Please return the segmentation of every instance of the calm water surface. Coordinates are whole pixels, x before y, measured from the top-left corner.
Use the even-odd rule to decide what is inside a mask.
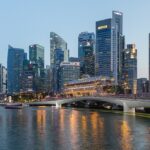
[[[150,119],[133,116],[123,115],[113,113],[103,112],[98,110],[78,109],[64,109],[66,108],[57,109],[53,107],[30,107],[25,109],[19,110],[7,110],[0,106],[0,150],[150,150]]]

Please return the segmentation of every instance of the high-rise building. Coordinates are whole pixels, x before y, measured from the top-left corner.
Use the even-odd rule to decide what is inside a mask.
[[[34,67],[34,90],[39,92],[44,91],[44,74],[45,76],[44,67],[44,47],[38,44],[32,44],[34,45],[30,45],[29,48],[29,58],[30,62]]]
[[[79,34],[78,41],[78,56],[80,63],[80,74],[81,76],[87,74],[91,76],[94,76],[95,74],[95,34],[93,33],[83,32]]]
[[[51,67],[47,65],[45,71],[45,88],[47,93],[50,94],[52,89],[52,84],[51,86],[52,81],[51,83],[52,77],[52,71]]]
[[[39,71],[37,72],[39,72],[44,69],[44,47],[40,45],[36,44],[32,44],[34,45],[30,45],[29,48],[29,59],[32,63],[37,64]],[[39,75],[40,77],[40,74]]]
[[[60,88],[60,66],[61,62],[65,61],[64,60],[64,51],[61,49],[55,49],[54,54],[54,63],[53,72],[52,87],[54,93],[55,93],[59,92]]]
[[[122,52],[124,48],[124,44],[123,27],[123,15],[122,13],[117,11],[113,11],[112,14],[112,18],[99,21],[96,22],[96,63],[95,67],[96,71],[96,75],[106,76],[110,77],[114,77],[116,85],[117,84],[118,84],[121,79],[121,75],[122,69],[121,71],[122,65]]]
[[[22,88],[24,93],[34,92],[36,88],[37,87],[33,87],[35,86],[34,81],[35,81],[34,78],[35,80],[34,76],[35,78],[34,69],[35,68],[34,64],[32,64],[29,60],[25,60],[23,64],[23,73],[22,84],[23,82]]]
[[[8,77],[8,94],[18,93],[18,92],[22,91],[22,79],[23,67],[23,63],[26,58],[26,53],[24,53],[24,50],[19,48],[14,48],[11,46],[9,46],[8,49],[7,65]]]
[[[107,19],[103,20],[96,22],[96,63],[95,65],[96,75],[101,76],[110,77],[112,76],[111,61],[111,49],[112,51],[111,44],[112,46],[111,41],[112,41],[111,36],[111,32],[112,26],[111,24],[112,20],[110,19]]]
[[[122,69],[121,71],[122,65],[122,52],[124,48],[124,44],[123,31],[123,13],[118,11],[113,11],[112,14],[112,43],[111,48],[112,46],[111,54],[112,52],[111,57],[111,61],[112,61],[111,63],[112,67],[111,65],[112,73],[113,77],[115,78],[116,84],[120,84],[119,83],[121,79],[121,76],[122,72],[121,74]]]
[[[69,56],[69,50],[67,48],[67,44],[64,40],[64,39],[60,37],[60,36],[53,32],[50,32],[50,65],[53,66],[54,64],[54,53],[55,49],[62,49],[63,52],[64,50],[64,61],[67,62],[68,62]]]
[[[60,86],[60,91],[63,91],[64,84],[70,81],[79,79],[80,75],[80,63],[78,62],[62,62],[60,65],[60,84],[59,82]]]
[[[0,65],[0,94],[6,94],[7,92],[7,70],[1,63]]]
[[[137,81],[137,50],[135,44],[128,44],[127,47],[127,49],[124,49],[123,54],[123,74],[122,78],[124,87],[126,89],[130,89],[133,93],[133,84],[136,79]]]

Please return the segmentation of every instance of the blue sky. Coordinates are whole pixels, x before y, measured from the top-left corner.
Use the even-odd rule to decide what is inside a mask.
[[[67,41],[71,56],[77,56],[77,47],[78,43],[77,39],[79,33],[84,31],[95,32],[95,22],[102,19],[110,18],[112,14],[112,10],[118,10],[124,12],[124,34],[126,37],[126,44],[130,43],[134,43],[137,45],[138,53],[138,77],[148,77],[148,34],[150,31],[150,0],[0,0],[0,62],[6,66],[7,62],[7,56],[8,44],[20,48],[24,48],[27,53],[28,51],[28,45],[36,43],[43,45],[45,48],[45,57],[46,61],[45,63],[49,65],[49,48],[50,50],[49,37],[50,31],[53,31],[57,33],[61,36]]]

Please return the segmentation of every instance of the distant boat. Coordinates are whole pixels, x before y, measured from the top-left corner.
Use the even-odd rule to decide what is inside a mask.
[[[5,109],[21,109],[25,107],[27,107],[27,105],[26,104],[18,103],[8,103],[5,105]]]

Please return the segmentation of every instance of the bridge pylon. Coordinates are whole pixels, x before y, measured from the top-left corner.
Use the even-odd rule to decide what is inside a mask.
[[[56,108],[61,108],[61,103],[60,105],[57,101],[56,103]]]
[[[131,113],[135,114],[135,108],[133,107],[129,107],[127,103],[125,101],[123,104],[123,109],[124,113]]]

